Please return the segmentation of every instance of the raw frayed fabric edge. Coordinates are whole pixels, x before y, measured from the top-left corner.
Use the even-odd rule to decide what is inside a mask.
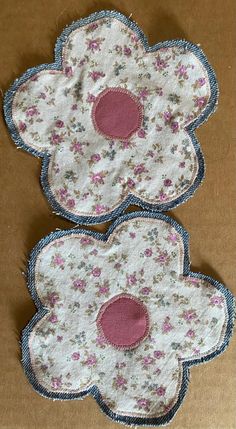
[[[205,55],[199,46],[190,42],[179,39],[156,43],[154,46],[149,46],[147,38],[136,23],[117,11],[106,11],[95,12],[87,17],[74,22],[65,28],[62,33],[57,39],[55,47],[55,62],[50,64],[44,64],[28,69],[20,78],[16,79],[5,95],[3,105],[6,124],[14,141],[18,147],[22,148],[34,155],[42,158],[41,183],[44,192],[55,213],[77,224],[87,225],[94,224],[98,224],[109,221],[117,217],[125,211],[129,205],[137,205],[144,209],[155,211],[165,211],[176,207],[190,198],[203,181],[205,172],[204,158],[198,141],[195,135],[195,129],[208,119],[208,117],[216,110],[219,92],[215,73],[208,61]],[[103,18],[116,18],[137,34],[147,52],[154,52],[161,48],[176,47],[181,47],[193,53],[201,62],[206,69],[209,78],[211,94],[208,102],[203,112],[188,126],[185,129],[191,139],[198,161],[198,173],[194,182],[186,192],[171,202],[159,204],[152,204],[144,202],[141,198],[129,194],[123,202],[116,208],[107,214],[95,216],[76,215],[63,208],[56,200],[51,190],[48,179],[48,169],[50,156],[47,152],[41,153],[25,144],[17,130],[12,117],[12,105],[15,93],[19,87],[27,80],[35,74],[43,70],[62,70],[62,52],[63,46],[71,32],[83,26]]]
[[[32,251],[29,257],[27,281],[30,293],[37,309],[36,313],[22,332],[21,349],[22,347],[22,362],[25,373],[34,390],[43,396],[55,400],[68,400],[81,399],[88,395],[93,396],[102,411],[110,418],[115,421],[128,426],[158,426],[167,425],[174,417],[182,403],[186,394],[190,377],[190,372],[189,370],[192,366],[207,362],[216,357],[224,351],[228,345],[233,332],[233,328],[235,316],[235,302],[232,293],[221,283],[209,276],[203,274],[190,271],[189,248],[189,237],[187,232],[173,219],[161,213],[140,211],[126,214],[117,219],[110,227],[106,233],[102,233],[81,229],[73,229],[56,231],[50,234],[39,241]],[[127,220],[145,218],[160,219],[171,224],[181,236],[183,240],[184,250],[183,276],[191,276],[205,280],[222,292],[226,299],[228,314],[228,320],[224,338],[217,350],[201,358],[188,361],[182,362],[183,376],[178,398],[172,409],[165,416],[147,418],[126,416],[115,413],[105,404],[98,388],[94,386],[78,394],[56,393],[48,391],[42,386],[38,382],[31,365],[29,346],[29,338],[33,329],[39,320],[47,313],[47,309],[43,306],[38,296],[35,285],[35,266],[37,258],[42,249],[52,241],[61,237],[80,233],[85,234],[101,241],[106,242],[116,227]]]

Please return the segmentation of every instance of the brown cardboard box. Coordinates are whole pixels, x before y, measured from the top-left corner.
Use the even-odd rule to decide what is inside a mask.
[[[236,32],[236,2],[232,0],[148,0],[103,0],[99,1],[85,0],[71,0],[66,2],[62,0],[1,0],[0,11],[1,20],[0,31],[0,86],[3,93],[15,78],[28,68],[43,63],[53,61],[53,50],[55,41],[65,25],[97,10],[106,9],[116,9],[134,18],[148,37],[150,44],[167,39],[182,38],[201,44],[216,72],[220,88],[219,106],[217,112],[197,131],[207,164],[206,179],[193,198],[169,214],[182,223],[190,234],[192,269],[202,271],[225,283],[232,292],[236,292],[236,247],[235,243],[236,221],[236,167],[235,124],[235,54],[234,47]],[[70,228],[72,224],[54,215],[39,185],[40,161],[16,147],[12,142],[2,117],[0,123],[1,171],[1,224],[2,228],[1,243],[1,290],[0,405],[0,429],[103,429],[120,427],[102,414],[92,398],[86,398],[82,401],[60,402],[43,398],[33,391],[23,372],[20,360],[19,336],[22,329],[35,312],[35,308],[27,290],[23,274],[29,252],[39,239],[57,228]],[[173,429],[236,429],[235,415],[236,383],[235,358],[235,338],[226,352],[206,365],[191,368],[191,380],[185,401],[170,426]],[[104,231],[107,226],[102,225],[94,228]]]

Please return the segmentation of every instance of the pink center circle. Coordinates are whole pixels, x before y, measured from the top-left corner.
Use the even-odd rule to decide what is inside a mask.
[[[106,302],[100,309],[97,320],[97,325],[108,343],[119,349],[131,349],[139,345],[142,340],[148,335],[149,329],[149,318],[147,310],[143,303],[134,296],[126,294],[121,294]]]
[[[142,121],[142,107],[138,99],[128,90],[119,87],[117,88],[109,88],[101,92],[96,99],[93,105],[92,116],[95,129],[100,133],[109,138],[124,139],[128,138],[141,127]]]

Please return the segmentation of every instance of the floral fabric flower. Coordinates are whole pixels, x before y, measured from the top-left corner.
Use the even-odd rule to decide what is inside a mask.
[[[119,13],[106,11],[94,14],[73,24],[64,30],[57,43],[55,63],[36,67],[28,71],[12,85],[5,98],[5,116],[12,136],[16,143],[35,155],[43,158],[42,185],[49,201],[58,213],[78,223],[96,223],[111,219],[119,214],[131,203],[156,210],[165,210],[175,206],[189,198],[200,184],[204,174],[204,162],[194,131],[211,113],[216,103],[217,95],[217,86],[214,73],[199,47],[184,41],[168,41],[149,47],[145,37],[137,25]]]
[[[207,276],[189,271],[188,248],[188,235],[176,222],[160,213],[136,212],[122,217],[114,223],[106,234],[82,230],[58,231],[41,240],[33,251],[29,264],[29,284],[38,312],[23,332],[22,348],[24,366],[30,381],[39,393],[50,398],[65,399],[80,398],[89,393],[93,395],[104,412],[113,419],[127,424],[140,425],[146,424],[155,425],[167,423],[173,418],[187,391],[189,367],[209,360],[221,353],[227,345],[231,334],[233,321],[233,296],[223,285]],[[129,328],[122,332],[124,321],[129,323]],[[160,259],[159,255],[165,255],[165,263]],[[120,321],[117,327],[116,322],[120,316]],[[129,319],[133,311],[134,319]]]

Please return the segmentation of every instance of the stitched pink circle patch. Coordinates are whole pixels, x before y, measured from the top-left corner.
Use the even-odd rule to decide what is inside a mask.
[[[126,294],[120,294],[107,301],[101,308],[97,320],[97,325],[106,339],[108,343],[119,349],[131,349],[139,345],[143,339],[147,337],[149,330],[149,318],[147,310],[144,304],[134,296]]]
[[[109,88],[101,92],[96,99],[93,106],[92,113],[93,123],[96,130],[108,138],[127,139],[141,127],[142,119],[142,107],[138,99],[129,91],[125,89],[117,87],[118,88]]]

